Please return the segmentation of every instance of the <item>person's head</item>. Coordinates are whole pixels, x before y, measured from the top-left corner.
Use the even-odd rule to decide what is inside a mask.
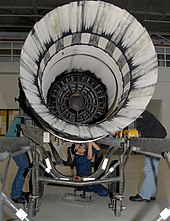
[[[73,144],[71,148],[73,154],[84,155],[84,153],[86,150],[86,145],[83,143],[75,143],[77,144]]]

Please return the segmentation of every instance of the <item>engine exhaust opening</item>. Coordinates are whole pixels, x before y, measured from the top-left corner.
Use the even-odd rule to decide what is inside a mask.
[[[56,8],[50,12],[34,25],[33,29],[29,33],[22,50],[20,64],[20,79],[23,90],[35,116],[45,128],[56,136],[65,140],[86,142],[99,139],[123,129],[137,119],[145,109],[152,97],[157,81],[158,72],[156,52],[151,39],[145,28],[131,15],[127,11],[108,3],[100,1],[75,1]]]

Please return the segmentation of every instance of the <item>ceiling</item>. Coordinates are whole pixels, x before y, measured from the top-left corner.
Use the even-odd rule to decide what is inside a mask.
[[[40,20],[43,16],[56,7],[63,4],[71,2],[66,0],[27,0],[0,0],[0,39],[14,38],[25,38],[28,33],[36,22]],[[135,17],[148,31],[155,44],[170,44],[170,0],[109,0],[105,1],[125,9]]]

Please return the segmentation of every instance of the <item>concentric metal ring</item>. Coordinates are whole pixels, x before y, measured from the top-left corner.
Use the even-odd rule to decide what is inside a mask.
[[[89,73],[76,73],[72,72],[57,77],[55,81],[51,86],[48,92],[47,100],[47,104],[50,111],[57,117],[64,120],[69,123],[78,124],[93,124],[105,118],[107,111],[108,104],[107,99],[106,89],[102,82]]]
[[[55,135],[65,140],[86,142],[87,141],[99,139],[122,129],[134,121],[145,109],[152,97],[157,81],[158,72],[156,52],[151,39],[145,28],[131,15],[128,12],[108,3],[100,1],[75,1],[57,8],[52,11],[34,25],[26,40],[21,53],[20,72],[22,86],[28,100],[36,116],[45,128]],[[89,73],[90,78],[99,81],[106,94],[104,101],[102,101],[100,106],[98,102],[98,92],[87,82],[81,82],[82,88],[86,88],[91,93],[80,93],[80,90],[70,95],[67,84],[74,88],[76,84],[74,80],[68,81],[71,75],[65,75],[73,72],[78,77],[80,73],[84,74]],[[60,90],[52,89],[53,85],[64,82],[64,80],[68,80]],[[99,112],[100,107],[105,108],[100,116]],[[88,102],[94,98],[94,105]],[[63,102],[66,97],[69,102]]]

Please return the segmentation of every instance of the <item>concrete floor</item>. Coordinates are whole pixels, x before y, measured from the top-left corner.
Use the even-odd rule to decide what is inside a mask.
[[[161,159],[159,166],[158,189],[157,200],[149,203],[145,202],[136,203],[129,200],[129,196],[137,193],[141,183],[143,179],[143,165],[144,155],[132,155],[127,163],[126,172],[125,197],[123,201],[123,205],[127,208],[123,210],[120,217],[115,217],[113,211],[108,208],[109,198],[107,197],[100,197],[93,193],[92,202],[90,205],[85,205],[72,203],[63,201],[65,193],[73,193],[73,189],[68,187],[57,186],[45,185],[45,192],[41,200],[40,210],[35,217],[32,218],[33,221],[73,221],[113,221],[111,220],[120,221],[151,221],[166,207],[170,207],[170,171],[164,159]],[[17,220],[13,214],[4,205],[5,216],[4,220]],[[166,221],[170,221],[169,217]]]

